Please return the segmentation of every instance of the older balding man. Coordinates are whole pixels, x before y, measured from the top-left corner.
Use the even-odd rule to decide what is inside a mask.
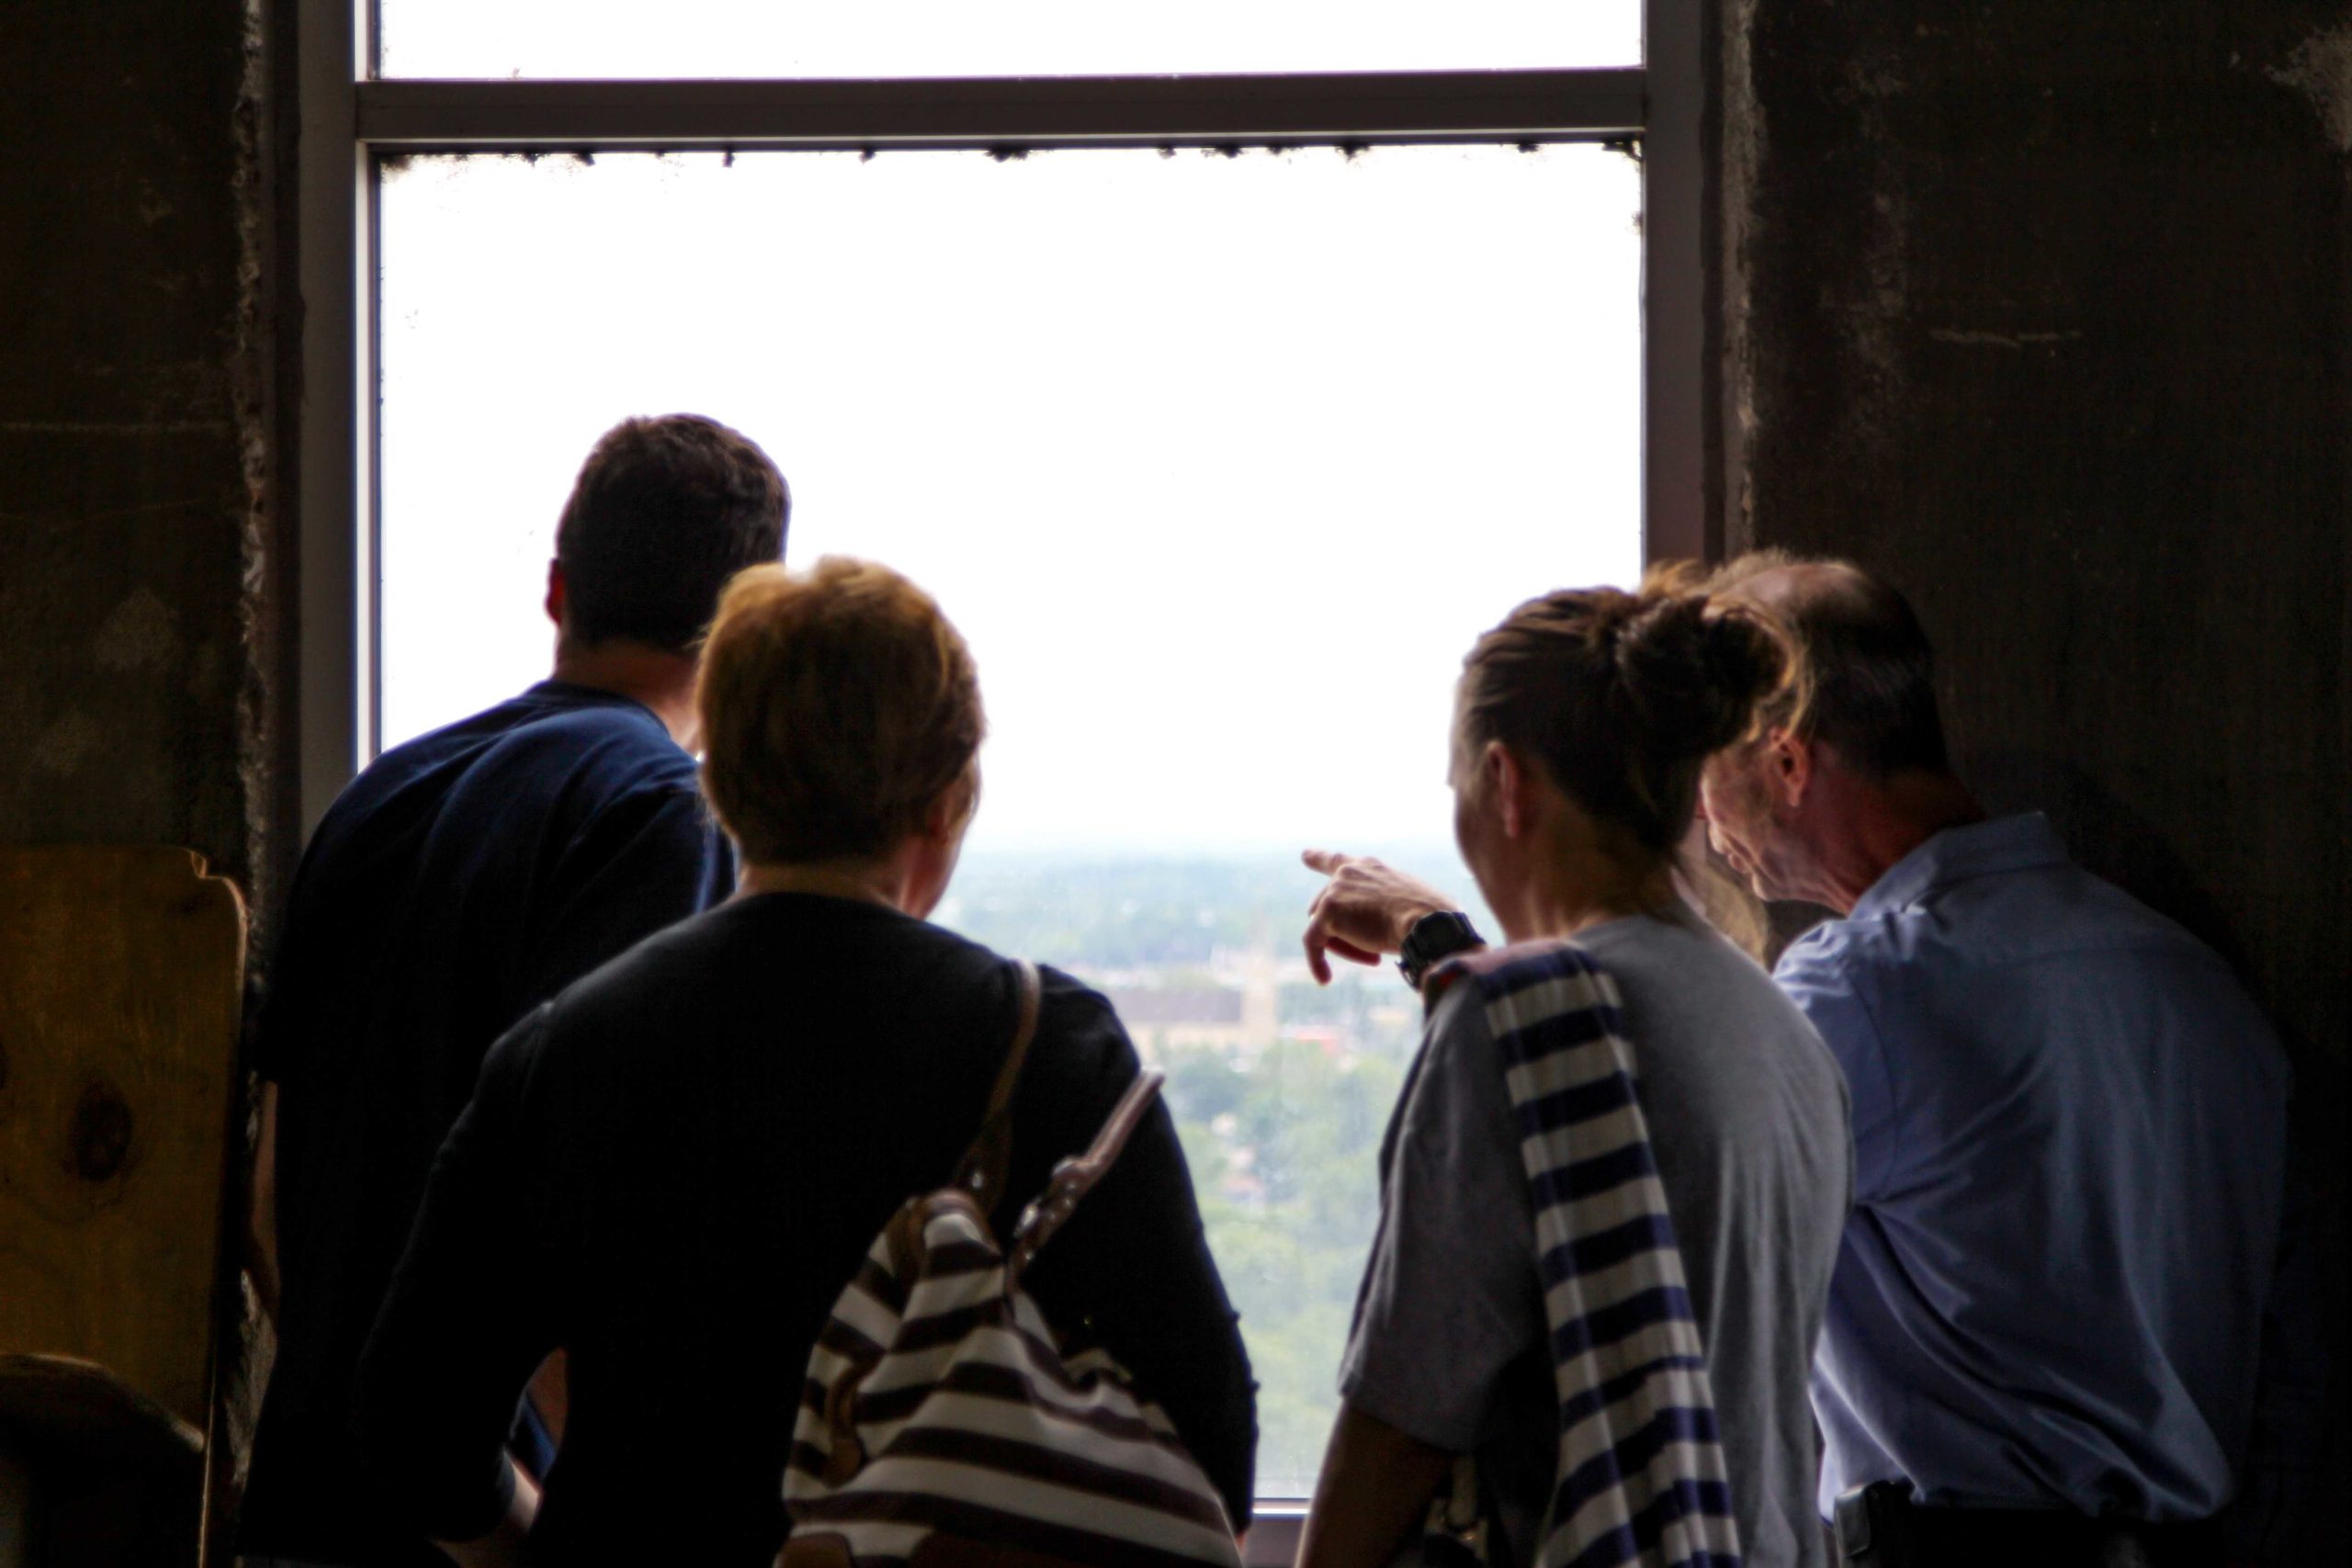
[[[1762,556],[1733,563],[1713,586],[1778,612],[1806,650],[1809,686],[1761,735],[1709,763],[1702,808],[1714,846],[1764,898],[1811,900],[1838,913],[1783,954],[1775,976],[1828,1042],[1849,1082],[1857,1151],[1856,1208],[1846,1232],[1815,1369],[1815,1401],[1826,1448],[1821,1493],[1851,1557],[1876,1538],[1873,1561],[1982,1563],[2003,1552],[2050,1562],[2109,1562],[2127,1539],[2158,1562],[2219,1562],[2218,1516],[2235,1495],[2253,1424],[2258,1348],[2280,1237],[2290,1070],[2267,1022],[2218,954],[2074,862],[2043,816],[1987,817],[1948,763],[1928,638],[1902,594],[1850,565]],[[1909,1537],[1907,1559],[1883,1545]]]

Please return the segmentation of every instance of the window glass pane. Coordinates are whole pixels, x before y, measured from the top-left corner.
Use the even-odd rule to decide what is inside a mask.
[[[902,76],[1619,66],[1641,62],[1641,0],[1214,0],[1158,6],[1078,0],[380,0],[379,71],[386,75],[437,77]]]
[[[1004,949],[1068,966],[1114,996],[1145,1053],[1166,1065],[1205,1208],[1265,1385],[1261,1487],[1270,1496],[1307,1491],[1333,1405],[1332,1379],[1376,1201],[1374,1157],[1419,1021],[1392,974],[1363,974],[1326,993],[1308,983],[1295,943],[1314,881],[1295,860],[1308,842],[1389,852],[1466,896],[1443,778],[1453,679],[1472,639],[1522,598],[1557,585],[1629,580],[1638,571],[1638,175],[1629,160],[1594,147],[1219,153],[808,153],[416,158],[386,170],[381,195],[381,699],[388,743],[462,716],[545,674],[552,636],[537,611],[557,512],[594,436],[625,414],[694,409],[730,422],[767,446],[794,484],[793,559],[842,551],[887,560],[933,591],[973,645],[990,716],[984,804],[943,920]]]

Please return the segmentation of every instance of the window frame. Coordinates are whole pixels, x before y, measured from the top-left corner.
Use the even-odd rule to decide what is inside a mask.
[[[292,492],[300,587],[299,796],[305,835],[375,750],[380,727],[378,691],[378,168],[384,154],[470,150],[1012,149],[1611,142],[1639,150],[1643,175],[1644,558],[1720,555],[1723,431],[1712,366],[1717,342],[1709,299],[1706,126],[1710,123],[1708,12],[1700,0],[1645,0],[1645,64],[1611,69],[874,80],[571,81],[378,79],[373,73],[377,0],[295,0],[299,139],[295,187],[301,375]],[[1290,1562],[1301,1506],[1274,1499],[1250,1540],[1252,1562]]]
[[[298,0],[299,168],[296,176],[301,367],[294,492],[300,632],[298,718],[300,813],[305,833],[375,750],[378,738],[377,166],[384,153],[544,148],[571,151],[1286,146],[1605,141],[1637,147],[1643,161],[1644,558],[1719,555],[1722,429],[1710,367],[1714,340],[1702,254],[1709,236],[1702,132],[1708,120],[1705,10],[1700,0],[1645,0],[1645,65],[1616,69],[1304,74],[865,80],[567,81],[377,79],[372,72],[378,0]]]

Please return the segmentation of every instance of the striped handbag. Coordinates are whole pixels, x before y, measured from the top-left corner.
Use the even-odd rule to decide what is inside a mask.
[[[1063,1161],[1003,1247],[989,1223],[1004,1186],[1011,1145],[1011,1100],[1037,1020],[1040,989],[1035,967],[1021,964],[1019,1024],[977,1138],[949,1187],[910,1200],[884,1228],[820,1336],[810,1359],[783,1489],[791,1528],[776,1568],[1177,1568],[1198,1563],[1239,1568],[1236,1542],[1219,1495],[1158,1406],[1141,1395],[1109,1354],[1057,1337],[1021,1282],[1023,1270],[1110,1167],[1159,1089],[1159,1074],[1141,1074],[1083,1156]]]

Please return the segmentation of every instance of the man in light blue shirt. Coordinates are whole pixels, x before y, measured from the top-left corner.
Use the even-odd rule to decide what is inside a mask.
[[[1733,563],[1712,586],[1779,612],[1806,649],[1810,687],[1756,739],[1710,762],[1702,804],[1714,845],[1765,898],[1811,900],[1840,913],[1788,950],[1775,976],[1827,1042],[1848,1077],[1856,1140],[1855,1210],[1846,1229],[1815,1366],[1814,1399],[1826,1450],[1819,1499],[1856,1562],[2099,1561],[2128,1535],[2160,1562],[2219,1561],[2218,1517],[2238,1493],[2254,1428],[2258,1364],[2279,1249],[2290,1070],[2270,1029],[2218,954],[2078,865],[2041,815],[1988,819],[1947,764],[1926,637],[1902,596],[1849,566],[1765,557]]]

